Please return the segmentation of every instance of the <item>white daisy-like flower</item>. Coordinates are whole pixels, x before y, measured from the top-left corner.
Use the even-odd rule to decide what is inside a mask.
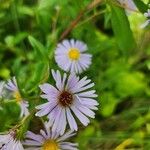
[[[141,28],[144,28],[148,26],[149,24],[150,26],[150,10],[149,8],[145,14],[144,12],[144,16],[148,19],[141,25]]]
[[[3,91],[5,84],[4,80],[3,82],[2,80],[0,83],[0,99],[1,99],[3,95]]]
[[[91,62],[92,55],[87,53],[85,53],[87,49],[87,45],[81,41],[76,40],[76,42],[73,38],[72,40],[65,40],[58,44],[55,53],[55,59],[59,67],[65,71],[73,73],[80,73],[87,69],[90,66]]]
[[[14,131],[10,131],[10,132],[6,134],[0,135],[0,150],[24,150],[24,149],[20,141],[15,138],[16,134],[16,132]]]
[[[19,90],[16,80],[15,76],[14,78],[13,76],[12,80],[8,80],[8,83],[6,84],[6,88],[11,91],[12,91],[13,95],[13,96],[16,100],[16,101],[20,106],[21,110],[20,117],[21,117],[29,115],[28,107],[29,107],[28,101],[26,101],[22,98],[20,93]]]
[[[133,1],[134,0],[118,0],[121,5],[125,8],[128,14],[129,14],[133,11],[137,11],[137,8]]]
[[[40,134],[36,134],[30,131],[27,132],[26,136],[26,140],[23,144],[29,147],[30,148],[26,148],[26,150],[78,150],[77,146],[79,145],[76,143],[66,142],[67,139],[75,135],[76,134],[72,132],[74,131],[69,131],[64,134],[65,135],[59,136],[59,133],[55,132],[52,132],[50,128],[49,127],[45,127],[45,130],[40,130]]]
[[[74,74],[70,74],[67,80],[67,76],[64,72],[64,74],[62,77],[59,71],[56,71],[52,70],[52,74],[54,79],[56,83],[56,88],[48,83],[47,83],[40,85],[40,88],[44,93],[41,97],[48,100],[48,102],[35,107],[40,110],[36,113],[36,116],[42,117],[43,116],[48,115],[47,116],[49,120],[49,126],[53,127],[52,128],[52,131],[60,132],[61,135],[65,132],[66,126],[68,123],[72,131],[73,130],[77,131],[78,129],[77,124],[74,117],[75,115],[83,125],[86,126],[90,123],[90,121],[88,117],[93,118],[95,117],[95,113],[91,110],[97,110],[98,101],[94,100],[94,98],[98,96],[95,94],[95,90],[88,90],[94,86],[94,83],[91,83],[91,80],[86,77],[79,79],[79,77]],[[74,116],[73,115],[74,112]]]

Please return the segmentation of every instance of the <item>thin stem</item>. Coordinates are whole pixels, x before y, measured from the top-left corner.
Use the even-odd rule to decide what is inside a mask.
[[[105,12],[107,11],[105,10],[98,12],[91,16],[85,20],[76,25],[75,28],[76,28],[82,25],[96,17],[104,13]]]
[[[59,41],[63,40],[75,27],[80,21],[81,19],[87,11],[89,11],[97,6],[101,3],[102,3],[103,0],[94,0],[82,10],[80,11],[75,20],[72,21],[68,27],[62,34],[60,37]]]

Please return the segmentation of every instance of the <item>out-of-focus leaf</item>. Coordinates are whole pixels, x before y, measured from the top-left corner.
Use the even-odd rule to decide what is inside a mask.
[[[107,117],[111,115],[112,115],[118,102],[116,98],[114,97],[112,93],[108,92],[104,93],[101,97],[101,109],[99,109],[102,115],[106,117]]]
[[[36,52],[37,53],[36,57],[39,58],[40,61],[41,59],[45,62],[48,62],[48,52],[46,48],[41,44],[43,43],[41,43],[33,37],[31,36],[28,37],[30,43]]]
[[[10,47],[12,47],[18,44],[27,37],[28,33],[24,32],[21,32],[16,35],[17,36],[12,35],[8,35],[5,39],[5,43]]]
[[[8,103],[3,103],[2,108],[2,110],[0,110],[0,123],[1,121],[0,126],[0,132],[9,129],[14,122],[14,121],[17,122],[19,118],[20,108],[15,102],[10,100]]]
[[[27,89],[30,89],[30,92],[37,88],[38,88],[39,84],[44,83],[42,82],[46,81],[49,76],[49,68],[48,64],[42,63],[43,62],[36,64],[35,68],[34,66],[34,71],[31,78],[30,79],[27,85],[26,86]]]
[[[136,47],[136,43],[133,36],[128,19],[123,8],[118,7],[112,4],[110,4],[111,6],[111,10],[112,14],[111,19],[112,26],[118,45],[122,51],[126,54],[127,54]]]
[[[147,122],[146,127],[148,134],[150,134],[150,123],[148,123]]]
[[[79,144],[79,148],[80,150],[84,150],[87,144],[88,144],[95,140],[95,138],[99,138],[99,137],[101,133],[100,129],[97,133],[96,130],[95,126],[88,126],[84,131],[83,129],[81,134],[81,132],[78,134],[77,141]]]
[[[32,16],[34,15],[34,9],[26,6],[22,6],[18,7],[18,12],[21,14]]]
[[[1,68],[0,71],[0,77],[7,79],[9,77],[10,73],[9,69],[7,68]]]

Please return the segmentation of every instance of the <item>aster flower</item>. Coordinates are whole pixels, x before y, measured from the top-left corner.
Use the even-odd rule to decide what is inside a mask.
[[[13,95],[13,96],[16,100],[16,102],[20,105],[21,111],[20,117],[23,117],[25,115],[26,117],[29,113],[28,108],[29,105],[27,101],[26,101],[22,98],[20,93],[19,90],[16,80],[16,79],[14,76],[12,80],[8,80],[8,83],[6,84],[6,88],[11,91],[12,91]]]
[[[66,142],[67,139],[75,135],[76,134],[72,132],[74,131],[69,131],[64,134],[65,135],[59,136],[59,133],[55,132],[52,132],[50,128],[46,125],[47,123],[45,125],[45,130],[40,130],[40,134],[36,134],[30,131],[28,131],[26,135],[26,139],[24,143],[22,143],[30,148],[25,149],[28,150],[42,150],[40,149],[45,150],[78,150],[77,148],[78,144],[76,143]]]
[[[72,39],[73,40],[65,40],[58,44],[55,53],[55,59],[59,67],[65,71],[73,73],[80,73],[88,68],[90,68],[89,67],[91,63],[91,59],[92,55],[85,53],[87,49],[87,45],[84,43],[80,41]]]
[[[134,4],[133,0],[118,0],[120,4],[124,7],[125,7],[127,14],[130,14],[132,10],[133,11],[136,11],[137,9],[136,5]]]
[[[142,28],[143,28],[147,27],[150,23],[150,10],[149,8],[145,14],[144,12],[144,16],[148,19],[145,21],[146,22],[142,24],[141,27]]]
[[[95,94],[95,90],[88,90],[94,86],[94,83],[89,83],[92,81],[86,77],[85,77],[81,79],[74,74],[69,75],[68,79],[67,80],[67,76],[64,72],[64,74],[62,77],[59,71],[56,71],[52,70],[52,74],[54,79],[56,83],[56,88],[53,86],[47,83],[40,85],[40,89],[45,93],[40,96],[43,98],[48,100],[49,101],[36,107],[36,108],[40,110],[36,113],[36,116],[42,117],[40,116],[48,115],[47,116],[49,120],[49,126],[53,127],[52,128],[52,131],[60,132],[60,134],[64,134],[66,127],[68,123],[72,131],[73,130],[77,130],[78,129],[77,124],[74,117],[72,114],[73,112],[76,117],[77,117],[84,126],[87,126],[90,122],[89,118],[87,117],[93,118],[95,117],[95,113],[91,110],[97,110],[98,101],[94,100],[94,98],[98,96]]]
[[[0,150],[24,150],[24,149],[20,141],[15,138],[16,134],[16,132],[14,131],[10,131],[10,132],[6,134],[0,135]]]

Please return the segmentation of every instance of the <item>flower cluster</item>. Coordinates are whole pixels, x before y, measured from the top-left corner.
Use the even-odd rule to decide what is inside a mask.
[[[87,45],[80,41],[72,39],[73,40],[65,40],[58,44],[55,53],[55,58],[56,62],[61,69],[69,73],[65,73],[61,74],[59,70],[56,71],[52,69],[51,72],[53,78],[55,82],[55,86],[49,83],[44,83],[39,86],[42,94],[40,95],[42,99],[46,99],[47,102],[40,104],[35,107],[36,111],[35,115],[39,117],[46,116],[47,120],[44,124],[44,128],[40,129],[39,134],[36,134],[31,131],[27,131],[26,135],[24,140],[19,139],[18,137],[19,132],[15,129],[11,129],[11,131],[7,133],[0,135],[0,149],[5,150],[25,150],[23,149],[30,150],[78,150],[78,144],[76,143],[66,142],[67,139],[75,135],[75,131],[78,131],[78,125],[77,118],[83,126],[87,126],[90,122],[90,118],[95,118],[95,114],[94,110],[97,110],[98,103],[95,99],[97,96],[96,91],[92,89],[94,86],[94,84],[87,76],[80,78],[78,74],[86,70],[90,66],[91,62],[92,54],[85,53],[87,49]],[[15,77],[11,78],[5,84],[4,82],[0,83],[0,95],[2,98],[4,88],[10,93],[12,97],[20,107],[21,111],[20,118],[24,117],[24,119],[31,115],[29,108],[29,102],[22,94],[22,89],[19,88],[17,81]]]

